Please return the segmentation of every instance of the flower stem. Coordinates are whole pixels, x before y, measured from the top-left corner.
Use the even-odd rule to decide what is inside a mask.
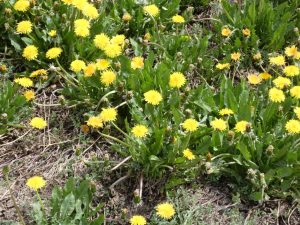
[[[157,33],[157,35],[159,43],[161,43],[160,33],[157,21],[155,19],[152,15],[149,15],[154,23]]]
[[[122,106],[127,104],[126,100],[125,102],[123,102],[116,106],[115,109],[117,109]]]
[[[36,193],[40,204],[43,212],[44,214],[45,219],[46,217],[46,213],[45,208],[43,204],[40,196],[38,190],[36,190]]]
[[[57,58],[56,57],[56,61],[59,67],[66,75],[67,76],[62,75],[62,73],[58,73],[62,76],[63,76],[63,78],[70,82],[74,85],[77,86],[77,85],[70,81],[69,78],[69,77],[75,82],[78,84],[79,83],[78,80],[77,81],[74,77],[70,76],[70,75],[62,66],[59,62]],[[68,76],[68,80],[67,78]]]
[[[111,91],[105,94],[99,101],[97,105],[95,110],[99,110],[97,109],[99,108],[101,103],[103,102],[105,98],[112,94],[116,93],[116,91],[114,90],[112,91]]]
[[[19,217],[20,222],[22,225],[26,225],[24,221],[24,219],[21,214],[20,209],[17,204],[11,188],[9,184],[8,177],[7,173],[6,175],[5,173],[5,181],[7,185],[11,199],[12,199],[15,210],[16,209],[18,217]]]
[[[22,128],[22,129],[26,128],[26,127],[20,124],[13,124],[10,123],[6,124],[7,126],[17,128]]]
[[[97,132],[104,137],[108,138],[117,142],[125,146],[126,147],[130,147],[130,145],[120,140],[119,139],[109,135],[103,133],[99,131]]]
[[[131,137],[126,133],[113,122],[112,121],[113,126],[120,132],[125,136],[129,138]]]
[[[76,87],[77,87],[77,85],[66,77],[67,76],[63,75],[64,74],[58,71],[56,71],[60,76],[64,78],[67,82]]]

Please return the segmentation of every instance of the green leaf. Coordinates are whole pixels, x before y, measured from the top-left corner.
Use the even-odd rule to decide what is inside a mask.
[[[19,53],[22,49],[20,45],[14,38],[10,37],[10,41],[12,46],[17,50],[15,51],[19,51]]]
[[[261,115],[263,122],[264,126],[268,126],[271,120],[275,115],[276,117],[276,113],[278,110],[278,106],[279,108],[278,104],[274,103],[272,103],[268,105],[264,111],[263,109]]]
[[[171,189],[177,186],[185,183],[185,181],[183,179],[175,177],[171,177],[173,178],[170,178],[168,182],[166,184],[165,188],[167,189]]]
[[[21,41],[25,41],[23,42],[27,44],[25,45],[30,45],[34,42],[30,39],[31,38],[25,37],[20,38],[23,40]]]
[[[165,130],[164,128],[159,130],[158,129],[155,131],[154,136],[154,142],[151,146],[151,150],[152,154],[156,155],[159,154],[159,153],[162,148],[164,140],[165,134]]]
[[[173,115],[174,121],[177,126],[179,126],[182,121],[183,114],[182,114],[181,110],[178,109],[174,107],[172,107],[171,110]]]
[[[60,217],[62,218],[66,218],[71,215],[75,208],[75,195],[74,197],[73,193],[71,193],[67,195],[63,201],[61,205],[60,212]]]
[[[76,213],[75,218],[75,220],[81,220],[81,219],[83,215],[82,207],[82,203],[80,199],[78,199],[76,200],[75,209]]]
[[[294,169],[292,168],[278,168],[280,169],[276,169],[276,173],[278,177],[279,176],[281,178],[287,177],[291,176],[294,172]]]
[[[250,199],[251,199],[255,201],[259,201],[263,200],[262,192],[254,192],[250,194]]]
[[[130,42],[133,48],[134,52],[135,55],[138,56],[142,55],[142,50],[138,43],[134,40],[135,39],[130,38]]]
[[[211,140],[212,146],[217,147],[221,147],[223,143],[223,135],[224,137],[223,133],[216,131],[215,130],[212,134],[212,136]]]
[[[160,161],[159,157],[155,156],[156,155],[151,155],[149,158],[150,161]]]
[[[245,144],[241,141],[237,144],[237,148],[241,153],[246,160],[250,160],[251,159],[251,155],[250,152],[249,152],[247,147],[246,144]]]
[[[239,120],[243,120],[250,121],[251,119],[251,105],[249,103],[249,91],[247,90],[243,90],[241,94],[240,93],[239,102],[238,116]]]
[[[104,223],[104,218],[105,220],[104,215],[100,215],[96,220],[94,220],[89,224],[94,225],[100,225]]]
[[[34,219],[37,224],[38,225],[44,225],[45,223],[44,218],[44,214],[39,203],[33,203],[33,211]]]

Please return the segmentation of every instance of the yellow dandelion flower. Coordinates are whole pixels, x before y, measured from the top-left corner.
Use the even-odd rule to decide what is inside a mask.
[[[22,56],[29,61],[36,59],[38,55],[38,48],[33,45],[30,45],[26,47],[23,51],[23,52]]]
[[[78,19],[74,21],[75,30],[75,34],[80,37],[86,37],[90,35],[90,24],[88,20],[84,19]]]
[[[49,49],[46,53],[46,57],[49,59],[55,59],[59,57],[62,52],[62,49],[58,47],[56,47]]]
[[[171,219],[175,214],[175,210],[173,205],[169,203],[163,203],[156,206],[156,212],[158,216],[164,219]]]
[[[154,90],[151,90],[149,91],[145,93],[144,92],[144,97],[146,102],[153,105],[157,105],[163,100],[162,96],[158,91]]]
[[[100,116],[92,116],[88,119],[87,124],[89,127],[98,128],[102,128],[103,126],[103,121]]]
[[[88,3],[87,0],[73,0],[72,3],[72,5],[81,10],[83,10],[84,6]]]
[[[104,53],[110,58],[114,58],[120,56],[122,52],[122,50],[121,46],[120,46],[117,44],[113,44],[109,43],[104,49]]]
[[[179,23],[180,24],[185,22],[184,16],[183,18],[181,15],[176,15],[172,17],[172,22],[175,23]]]
[[[300,132],[300,121],[298,120],[290,119],[292,120],[290,120],[286,123],[285,127],[288,132],[288,133],[293,134],[299,134]]]
[[[253,56],[253,60],[257,61],[261,60],[262,57],[260,52],[258,52],[254,55]]]
[[[158,7],[154,4],[150,5],[148,5],[143,7],[144,12],[149,15],[153,17],[156,17],[159,13],[160,11]]]
[[[235,61],[239,61],[241,56],[242,55],[238,52],[235,52],[231,54],[231,59]]]
[[[144,37],[145,40],[150,41],[151,37],[152,37],[150,33],[149,32],[145,34]]]
[[[47,70],[43,69],[37,69],[39,70],[34,70],[36,71],[31,72],[30,77],[34,78],[40,76],[46,76],[48,74]]]
[[[114,108],[103,108],[101,113],[100,114],[101,119],[105,122],[114,121],[116,120],[117,116],[117,110]]]
[[[102,33],[97,35],[96,35],[94,39],[94,43],[96,47],[102,50],[104,50],[109,43],[110,45],[110,40],[108,36],[106,34]]]
[[[82,26],[78,26],[76,27],[75,28],[75,34],[80,37],[88,37],[90,34],[90,30],[87,28]]]
[[[29,100],[35,99],[35,95],[34,91],[30,90],[28,90],[24,92],[23,95],[26,99],[26,101],[31,101]]]
[[[41,188],[45,186],[46,185],[46,181],[42,178],[44,177],[37,176],[36,176],[29,178],[27,181],[26,185],[30,188],[36,191]]]
[[[226,37],[230,36],[230,35],[232,32],[228,27],[224,27],[221,32],[222,36]]]
[[[98,59],[96,65],[98,70],[101,70],[99,71],[105,70],[109,68],[111,63],[109,63],[111,62],[105,59]]]
[[[271,65],[274,65],[281,66],[285,65],[285,60],[284,56],[280,55],[275,57],[270,57],[269,60]]]
[[[262,78],[259,76],[255,74],[251,74],[247,76],[248,82],[253,85],[256,85],[261,83],[262,82]]]
[[[15,10],[19,11],[24,12],[28,10],[30,6],[30,1],[26,0],[18,0],[13,6]]]
[[[268,80],[268,79],[272,78],[271,74],[270,74],[266,72],[262,72],[264,73],[260,73],[259,76],[260,78],[264,80]]]
[[[34,86],[33,85],[33,82],[30,78],[22,77],[23,78],[18,78],[14,79],[14,82],[22,86],[23,87],[27,87],[25,88],[30,87]]]
[[[125,35],[121,34],[122,35],[116,35],[111,38],[110,43],[112,44],[116,44],[122,46],[126,45],[125,44],[125,39],[126,39]]]
[[[0,64],[0,72],[6,72],[7,70],[7,66],[4,64]]]
[[[291,45],[293,46],[287,47],[285,49],[285,54],[289,57],[291,57],[296,58],[298,54],[298,50],[296,46],[295,45]]]
[[[80,72],[81,70],[85,70],[86,66],[85,62],[81,60],[75,59],[77,60],[72,61],[70,67],[70,69],[76,73]]]
[[[49,36],[51,37],[55,37],[57,35],[57,31],[55,30],[50,30],[48,33]]]
[[[251,31],[247,28],[246,28],[242,30],[243,35],[247,37],[249,37],[251,35]]]
[[[294,112],[298,118],[299,120],[300,118],[300,107],[295,107],[294,110]]]
[[[188,148],[183,151],[183,156],[189,160],[191,160],[195,159],[195,156],[192,151]]]
[[[278,77],[277,78],[273,80],[273,84],[278,88],[281,89],[289,87],[291,85],[291,81],[290,79],[285,77],[280,76]]]
[[[85,134],[87,134],[90,130],[88,125],[84,124],[83,123],[80,127],[82,132]]]
[[[222,119],[213,119],[215,120],[211,121],[211,125],[214,130],[216,130],[223,131],[227,129],[227,125],[226,121],[225,121]]]
[[[219,113],[221,116],[229,115],[233,115],[234,114],[233,110],[232,110],[228,108],[224,108],[220,110]]]
[[[277,102],[279,103],[284,101],[285,100],[285,96],[282,90],[275,88],[271,88],[269,91],[269,97],[272,102]]]
[[[291,96],[296,98],[299,99],[300,99],[300,86],[295,86],[290,89],[290,94]]]
[[[175,72],[170,75],[169,86],[172,88],[179,88],[183,86],[186,82],[186,79],[184,75],[180,72]]]
[[[144,219],[146,218],[140,215],[135,215],[131,217],[130,221],[130,225],[146,225],[147,223],[146,219]]]
[[[217,69],[222,70],[226,69],[230,69],[230,64],[228,63],[223,63],[225,64],[220,63],[219,62],[216,66]]]
[[[144,58],[142,57],[134,57],[133,59],[132,57],[131,64],[131,68],[135,70],[138,69],[140,69],[144,67]]]
[[[85,69],[84,67],[84,77],[90,77],[95,73],[97,68],[95,63],[91,63],[87,65]]]
[[[73,0],[62,0],[65,4],[70,5],[73,3]]]
[[[26,20],[27,21],[22,21],[17,24],[17,32],[21,34],[28,34],[32,32],[32,23],[30,21]]]
[[[107,71],[103,71],[101,74],[101,78],[100,76],[101,83],[105,85],[105,86],[109,86],[110,85],[116,80],[116,75],[117,77],[116,73],[111,70],[105,70]]]
[[[94,6],[93,4],[87,3],[83,6],[82,11],[83,15],[91,19],[95,19],[99,17],[99,15],[98,11]]]
[[[135,125],[132,129],[131,131],[135,137],[140,138],[141,138],[145,137],[148,133],[148,128],[146,126],[138,124],[139,125]]]
[[[47,126],[47,122],[42,118],[38,117],[34,117],[34,119],[33,117],[30,123],[31,126],[38,129],[43,129]]]
[[[245,121],[240,121],[236,123],[235,128],[234,128],[236,132],[239,132],[243,134],[247,129],[247,128],[251,126],[251,124],[249,122]]]
[[[288,65],[290,66],[286,66],[283,71],[287,76],[298,76],[299,74],[299,67],[294,65]]]
[[[130,21],[132,18],[132,16],[128,13],[127,12],[122,16],[122,20],[126,22]]]
[[[197,130],[199,126],[198,120],[197,122],[195,119],[187,119],[183,122],[182,127],[187,131],[188,131],[192,132]]]

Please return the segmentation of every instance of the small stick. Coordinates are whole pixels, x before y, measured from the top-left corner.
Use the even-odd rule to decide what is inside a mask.
[[[75,138],[75,139],[63,141],[55,143],[48,144],[44,146],[43,145],[39,145],[47,148],[54,145],[59,145],[74,141],[78,139],[79,138]]]
[[[278,201],[278,207],[276,217],[276,222],[277,220],[276,224],[279,225],[279,221],[280,207],[280,201]]]
[[[27,132],[26,132],[21,136],[13,141],[0,145],[0,147],[1,147],[12,144],[16,142],[26,136],[31,130],[30,128]]]
[[[111,171],[113,171],[117,169],[123,164],[132,158],[132,156],[129,156],[127,157],[123,160],[117,165],[110,170]]]
[[[5,139],[7,137],[3,135],[5,134],[1,135],[0,136],[0,140],[3,139]]]
[[[126,179],[130,176],[130,175],[129,171],[126,175],[120,178],[111,185],[110,186],[109,188],[112,189],[114,189],[112,188]]]
[[[143,178],[143,173],[142,171],[140,178],[140,183],[139,192],[140,204],[142,204],[142,200],[143,186],[143,182],[144,176]]]
[[[50,107],[61,106],[61,104],[42,104],[37,102],[33,102],[35,105],[45,107]]]
[[[100,135],[96,140],[95,142],[94,142],[89,146],[82,152],[82,155],[86,153],[95,143],[96,145],[96,143],[101,137]]]
[[[290,220],[291,216],[297,208],[296,205],[297,207],[297,202],[294,207],[290,213],[289,212],[288,221],[288,225],[290,225]]]
[[[11,198],[13,202],[14,208],[16,209],[17,213],[18,216],[21,224],[24,225],[25,225],[24,218],[22,216],[20,209],[17,204],[16,201],[15,196],[14,198],[13,192],[10,185],[9,186],[8,175],[9,174],[5,174],[4,177],[6,184],[7,184],[9,193]],[[15,184],[14,182],[13,185]]]

